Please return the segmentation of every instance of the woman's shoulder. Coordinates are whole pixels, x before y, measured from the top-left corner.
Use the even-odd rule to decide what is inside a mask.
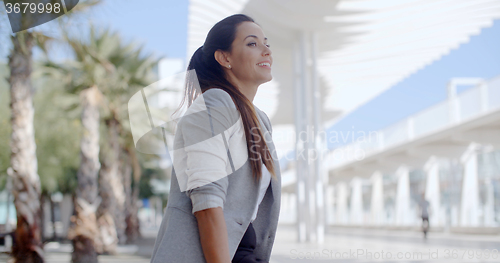
[[[260,109],[255,105],[254,104],[254,108],[257,114],[260,115],[261,118],[266,127],[269,131],[272,131],[272,125],[270,120],[266,113]]]
[[[218,133],[231,127],[237,122],[240,116],[238,111],[229,93],[221,89],[215,88],[207,90],[197,97],[188,109],[179,123],[178,122],[179,127],[186,127],[186,129],[192,129],[192,126],[198,127],[206,125],[212,128],[214,132]]]
[[[237,113],[237,109],[230,95],[225,91],[219,88],[212,88],[205,91],[197,97],[189,107],[184,115],[188,115],[199,112],[206,112],[207,110],[211,111],[215,111],[227,114],[232,115]]]
[[[207,106],[225,106],[236,109],[236,106],[230,94],[222,89],[218,88],[211,88],[203,92],[202,96],[204,101]]]

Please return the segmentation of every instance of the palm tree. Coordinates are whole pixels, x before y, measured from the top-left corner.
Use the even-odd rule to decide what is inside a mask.
[[[80,94],[82,111],[81,120],[83,131],[80,146],[80,153],[81,163],[77,174],[78,184],[74,203],[76,214],[72,219],[72,226],[69,232],[69,237],[73,243],[74,250],[72,256],[72,262],[97,262],[97,254],[102,246],[102,241],[97,223],[96,212],[102,201],[98,195],[98,175],[100,167],[99,156],[100,147],[99,142],[100,108],[103,98],[101,88],[109,84],[109,76],[114,74],[115,69],[107,59],[113,51],[114,39],[106,32],[99,34],[91,27],[90,41],[82,41],[72,38],[67,40],[71,47],[75,57],[75,61],[59,67],[62,73],[68,73],[71,92]]]
[[[15,241],[11,251],[15,262],[43,262],[43,249],[41,231],[41,221],[40,198],[41,190],[39,177],[37,171],[36,145],[34,136],[33,119],[34,114],[33,101],[33,89],[31,81],[32,65],[32,49],[37,44],[44,49],[46,43],[50,38],[39,32],[32,30],[27,30],[15,34],[11,37],[12,45],[9,60],[10,75],[8,81],[10,86],[11,102],[11,140],[10,145],[11,151],[10,166],[7,173],[12,179],[13,183],[12,192],[17,214],[17,226],[15,232]],[[85,1],[71,12],[77,12],[99,3],[99,0]],[[30,21],[30,17],[26,14],[21,22]]]
[[[43,262],[43,250],[41,234],[40,196],[41,192],[40,181],[37,171],[36,146],[34,137],[33,120],[34,111],[33,104],[33,90],[30,77],[32,70],[32,50],[35,41],[33,32],[21,32],[12,37],[12,47],[9,59],[10,76],[8,80],[10,85],[11,103],[11,141],[10,145],[11,151],[10,167],[7,174],[13,179],[12,190],[17,214],[17,226],[15,232],[15,240],[12,250],[16,262]]]
[[[131,171],[134,171],[134,178],[140,178],[140,166],[133,150],[135,149],[124,150],[133,145],[132,140],[131,132],[128,126],[128,118],[127,103],[130,97],[141,88],[148,86],[153,80],[152,69],[157,64],[158,60],[149,55],[142,55],[142,48],[137,48],[131,43],[116,48],[116,56],[111,56],[110,61],[115,67],[117,71],[115,85],[104,91],[108,100],[108,104],[109,113],[105,121],[109,133],[107,141],[111,150],[103,159],[103,163],[115,168],[110,171],[118,171],[120,153],[126,153],[125,159],[130,159],[134,165],[130,166],[130,162],[124,161],[128,166],[122,169],[123,178],[119,178],[120,174],[116,172],[110,174],[107,169],[101,169],[101,180],[102,193],[106,192],[110,193],[108,205],[101,205],[101,211],[114,215],[118,240],[121,243],[130,242],[138,236],[137,202],[138,194],[138,188],[131,190]],[[121,143],[118,143],[119,139],[118,135],[121,135]],[[138,179],[136,179],[134,185],[138,185]],[[104,164],[102,168],[109,166]],[[107,189],[111,191],[104,191]],[[111,203],[116,205],[109,205]]]
[[[126,230],[137,229],[128,227],[126,223],[137,222],[137,210],[134,202],[130,202],[131,192],[131,181],[129,177],[132,167],[122,167],[121,163],[130,164],[123,160],[129,157],[119,158],[125,152],[121,149],[130,145],[131,135],[128,126],[128,118],[127,103],[132,94],[153,82],[152,68],[157,64],[157,60],[153,59],[151,55],[142,55],[143,50],[132,43],[123,44],[118,34],[106,31],[102,34],[108,35],[108,48],[113,51],[100,61],[107,61],[112,65],[115,74],[108,76],[108,80],[113,85],[101,86],[107,106],[103,117],[107,132],[101,156],[102,164],[99,179],[100,194],[102,201],[97,213],[103,244],[103,253],[114,253],[116,249],[116,244],[130,241]],[[134,169],[134,174],[138,174],[137,169]],[[128,213],[126,209],[130,212],[131,207],[134,212]]]
[[[38,31],[24,31],[11,36],[12,46],[10,52],[8,65],[10,70],[8,81],[10,86],[11,107],[11,134],[10,147],[11,151],[10,166],[7,170],[8,175],[12,178],[12,192],[17,214],[17,224],[15,232],[15,241],[12,247],[12,254],[16,262],[43,262],[42,230],[40,197],[41,193],[41,187],[37,162],[33,122],[34,111],[33,102],[33,89],[31,78],[33,64],[32,49],[36,45],[46,52],[47,42],[51,39]]]
[[[124,171],[121,167],[120,157],[124,142],[121,138],[128,138],[126,135],[128,131],[122,124],[128,122],[128,118],[126,106],[132,92],[136,91],[140,87],[144,87],[152,82],[151,71],[157,62],[150,57],[141,55],[143,48],[137,48],[133,43],[123,44],[121,39],[117,33],[110,33],[107,29],[102,34],[107,36],[107,46],[112,52],[99,60],[109,62],[114,70],[114,74],[108,76],[109,85],[100,86],[107,106],[104,116],[104,122],[107,129],[106,138],[101,156],[102,164],[99,177],[99,190],[102,201],[97,212],[98,223],[101,234],[102,248],[102,253],[115,253],[117,243],[126,243],[126,224],[127,190],[122,177]]]
[[[114,74],[114,67],[105,59],[110,55],[108,34],[98,35],[91,27],[90,40],[84,41],[65,36],[75,57],[75,61],[69,61],[62,64],[57,64],[49,61],[45,64],[46,70],[53,77],[65,83],[70,93],[79,94],[80,100],[81,114],[80,118],[83,131],[80,143],[80,164],[77,174],[77,187],[74,200],[75,214],[71,219],[72,223],[68,236],[72,241],[74,249],[72,256],[72,262],[97,262],[97,255],[101,247],[101,239],[97,221],[96,213],[101,201],[98,195],[98,175],[100,167],[99,156],[100,147],[99,143],[100,111],[103,98],[101,87],[108,85],[109,76]]]

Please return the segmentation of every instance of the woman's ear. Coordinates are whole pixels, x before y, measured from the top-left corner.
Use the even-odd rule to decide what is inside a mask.
[[[230,67],[230,63],[229,61],[227,52],[225,52],[220,50],[216,50],[214,54],[215,59],[221,66],[225,68],[229,68]]]

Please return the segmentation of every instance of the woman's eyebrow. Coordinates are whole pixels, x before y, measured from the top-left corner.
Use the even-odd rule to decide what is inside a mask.
[[[249,37],[253,37],[258,39],[258,37],[254,35],[247,35],[249,36],[245,37],[245,39]],[[265,37],[264,40],[267,40],[269,38]]]

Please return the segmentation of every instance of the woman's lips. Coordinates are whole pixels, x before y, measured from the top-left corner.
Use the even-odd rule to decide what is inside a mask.
[[[263,62],[256,64],[260,67],[271,69],[270,64],[270,62]]]

